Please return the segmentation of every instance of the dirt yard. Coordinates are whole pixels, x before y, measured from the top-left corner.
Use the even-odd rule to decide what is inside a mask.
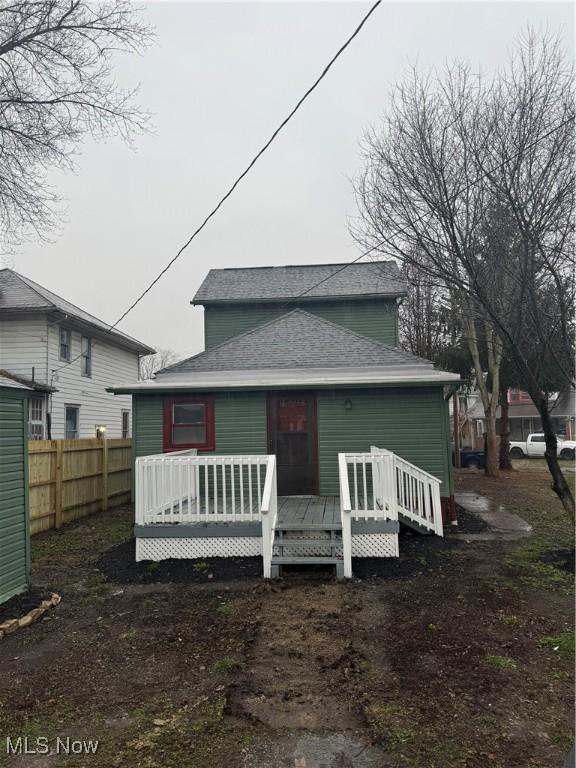
[[[571,742],[574,638],[571,589],[574,558],[571,528],[550,489],[544,469],[518,465],[520,469],[496,481],[470,470],[458,474],[458,488],[484,494],[534,525],[534,535],[517,541],[480,540],[471,535],[483,525],[469,517],[464,532],[444,539],[403,535],[399,561],[364,562],[351,583],[337,583],[328,572],[291,572],[278,582],[263,583],[258,560],[237,564],[219,561],[133,565],[131,561],[131,510],[103,514],[33,539],[33,576],[36,589],[60,592],[63,601],[40,621],[0,640],[0,764],[19,766],[247,768],[561,768]],[[95,755],[55,755],[56,737],[99,740]],[[37,737],[47,737],[53,753],[6,756],[6,737],[28,736],[28,749],[37,747]]]

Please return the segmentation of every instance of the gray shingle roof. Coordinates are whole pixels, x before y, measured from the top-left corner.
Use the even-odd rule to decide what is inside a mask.
[[[0,388],[17,389],[24,390],[28,390],[32,391],[32,388],[18,382],[10,378],[0,375]]]
[[[157,374],[156,380],[161,380],[163,374],[168,375],[193,372],[228,371],[263,369],[342,368],[374,366],[401,365],[418,366],[432,370],[432,363],[395,348],[374,341],[302,310],[294,310],[280,317],[197,355],[168,367]]]
[[[293,299],[300,297],[306,299],[351,296],[393,296],[404,295],[407,291],[407,286],[396,263],[391,261],[380,261],[346,264],[295,265],[291,266],[219,269],[210,271],[191,302],[197,304],[232,301]]]
[[[8,268],[0,269],[0,312],[5,311],[44,310],[51,311],[57,310],[69,316],[109,334],[111,339],[122,345],[138,351],[142,354],[152,353],[156,350],[117,330],[109,331],[110,325],[76,306],[31,280]]]

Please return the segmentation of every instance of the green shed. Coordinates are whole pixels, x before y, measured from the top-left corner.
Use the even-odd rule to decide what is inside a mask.
[[[14,596],[27,590],[30,583],[30,548],[28,494],[28,403],[30,388],[0,375],[0,604]]]

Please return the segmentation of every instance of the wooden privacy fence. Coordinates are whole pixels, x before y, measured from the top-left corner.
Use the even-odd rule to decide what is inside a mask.
[[[103,511],[130,501],[132,484],[132,443],[130,439],[77,439],[73,440],[57,440],[29,441],[29,488],[30,532],[34,534],[52,528],[60,528],[63,524],[98,511]]]

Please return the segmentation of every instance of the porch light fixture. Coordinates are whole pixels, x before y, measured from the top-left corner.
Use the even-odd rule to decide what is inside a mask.
[[[344,405],[346,410],[351,410],[353,406],[352,402],[350,398],[347,398],[345,401]]]
[[[96,438],[99,439],[104,439],[104,438],[106,431],[106,425],[95,425],[96,434]]]

